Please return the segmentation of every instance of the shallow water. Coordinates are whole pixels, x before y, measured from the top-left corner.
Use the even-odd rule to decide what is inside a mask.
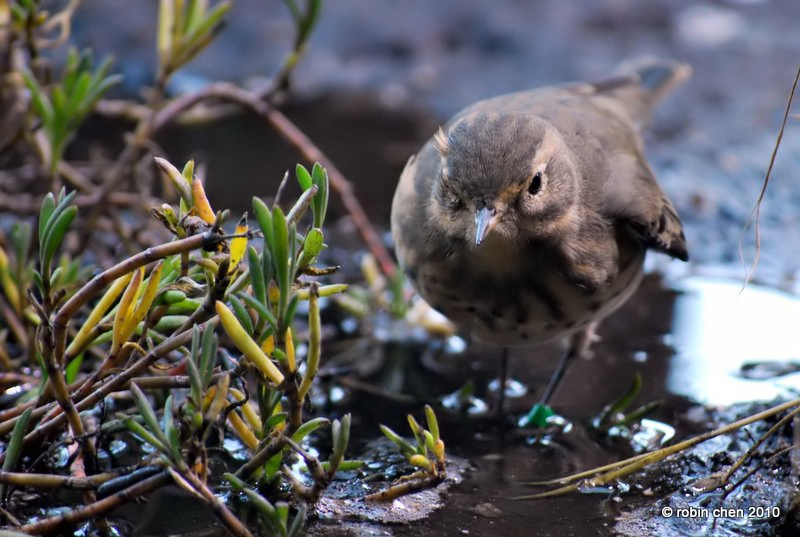
[[[767,399],[790,393],[800,387],[798,374],[757,380],[740,378],[740,364],[766,358],[771,361],[765,375],[777,368],[777,363],[797,357],[790,324],[800,299],[753,284],[740,294],[741,282],[689,275],[676,280],[673,290],[663,288],[660,279],[650,275],[630,303],[603,325],[593,359],[581,361],[570,371],[553,402],[555,409],[575,422],[570,433],[558,435],[547,445],[531,445],[529,433],[510,426],[511,419],[497,420],[458,416],[439,410],[442,432],[450,453],[468,459],[473,467],[446,497],[444,507],[423,521],[400,526],[377,527],[367,523],[345,523],[346,529],[326,523],[311,524],[311,535],[572,535],[576,536],[613,535],[618,512],[657,502],[659,498],[645,495],[634,484],[631,494],[620,493],[620,489],[600,488],[593,494],[574,493],[551,499],[516,501],[511,498],[545,490],[525,484],[617,461],[632,454],[631,446],[622,439],[599,438],[588,426],[589,419],[627,387],[636,372],[643,377],[643,389],[636,403],[661,399],[662,404],[651,417],[666,428],[675,427],[679,440],[705,428],[717,418],[714,410],[691,410],[695,401],[715,405]],[[515,377],[530,388],[525,396],[508,401],[510,413],[518,415],[537,399],[557,355],[556,347],[516,351],[511,366]],[[488,383],[496,373],[499,355],[496,349],[475,346],[459,354],[439,358],[443,362],[455,362],[454,371],[469,371],[478,386]],[[352,401],[360,407],[373,409],[362,416],[361,430],[368,429],[371,418],[384,424],[402,416],[402,410],[385,411],[386,402],[372,399],[366,405],[358,394]],[[657,517],[649,523],[664,523],[663,536],[676,531],[671,522]],[[670,476],[648,478],[660,482],[664,494],[670,491]],[[419,414],[419,406],[409,405],[410,412]],[[492,393],[484,392],[491,406]],[[672,489],[681,488],[677,478]]]
[[[796,397],[800,389],[800,375],[795,367],[800,357],[800,341],[797,330],[797,321],[800,317],[800,298],[781,291],[753,284],[744,287],[741,281],[727,280],[704,277],[692,277],[678,281],[675,287],[682,292],[675,304],[675,323],[671,342],[676,350],[670,366],[667,381],[669,391],[709,405],[730,405],[736,403]],[[743,374],[742,367],[749,364],[749,378]],[[786,373],[780,376],[769,376],[779,372]]]

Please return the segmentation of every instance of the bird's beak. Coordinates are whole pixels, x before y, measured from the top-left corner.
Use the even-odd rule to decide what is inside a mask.
[[[497,210],[493,207],[482,207],[477,212],[475,216],[476,227],[475,242],[476,246],[479,246],[485,239],[495,226],[497,222]]]

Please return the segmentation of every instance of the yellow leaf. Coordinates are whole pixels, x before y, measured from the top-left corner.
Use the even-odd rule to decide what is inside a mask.
[[[83,348],[91,342],[86,340],[92,331],[97,325],[132,278],[132,273],[127,273],[114,281],[103,296],[98,302],[82,325],[66,350],[66,357],[75,357]]]
[[[408,458],[409,463],[415,466],[429,471],[433,469],[433,465],[430,460],[423,455],[419,454],[415,454]]]
[[[22,310],[21,296],[17,287],[14,283],[9,268],[9,260],[4,250],[0,247],[0,283],[8,301],[11,305],[16,313],[20,313]]]
[[[214,224],[216,217],[211,207],[203,187],[202,182],[197,178],[192,179],[192,191],[194,206],[199,217],[208,224]]]
[[[128,308],[128,312],[125,316],[120,331],[121,342],[125,342],[132,336],[140,322],[144,320],[156,296],[156,291],[158,291],[158,285],[161,280],[161,270],[164,265],[160,260],[150,273],[144,291],[135,307],[131,304]],[[144,266],[139,270],[144,275]],[[119,310],[116,314],[119,315]]]
[[[210,402],[204,416],[204,421],[207,423],[215,423],[218,417],[221,412],[226,401],[230,383],[230,375],[225,374],[220,377],[215,386],[216,387],[213,399]]]
[[[241,261],[247,248],[248,240],[246,236],[232,238],[230,245],[230,271],[232,272]],[[235,235],[245,235],[249,230],[247,222],[247,213],[245,213],[240,220],[235,230]]]
[[[244,355],[251,362],[271,381],[276,385],[280,385],[284,380],[284,376],[276,366],[272,362],[258,345],[247,333],[238,321],[232,311],[222,301],[216,301],[216,310],[224,329],[236,346]]]
[[[287,328],[285,338],[285,342],[287,362],[290,371],[295,372],[296,370],[296,362],[295,351],[291,328]]]
[[[271,356],[273,355],[275,348],[275,344],[274,337],[271,333],[264,341],[261,346],[261,350],[262,349],[266,355]]]
[[[132,335],[139,323],[143,321],[156,295],[163,266],[163,262],[159,261],[151,272],[145,289],[132,315],[126,319],[124,325],[125,339],[127,339]]]
[[[116,356],[122,345],[130,334],[125,335],[126,320],[133,316],[133,305],[140,288],[144,273],[144,267],[140,267],[139,269],[133,272],[131,280],[122,296],[115,315],[112,334],[112,345],[110,351],[111,356]]]
[[[270,280],[268,287],[268,298],[271,303],[278,303],[280,296],[280,291],[277,285],[274,280]]]
[[[155,157],[155,161],[164,174],[166,175],[178,192],[183,202],[187,205],[192,203],[193,199],[190,185],[181,173],[167,160],[159,157]]]
[[[262,427],[262,422],[251,400],[240,407],[244,418],[252,429],[256,431],[261,431]],[[244,400],[245,396],[241,391],[235,388],[230,388],[230,392],[238,402]]]
[[[244,443],[251,452],[256,450],[260,442],[253,432],[237,413],[235,412],[228,412],[228,420],[234,431],[242,442]]]

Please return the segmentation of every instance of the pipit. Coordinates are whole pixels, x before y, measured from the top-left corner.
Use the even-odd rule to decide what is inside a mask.
[[[678,83],[689,77],[689,67],[676,62],[649,62],[599,83],[580,83],[531,90],[479,101],[456,114],[409,160],[401,176],[393,201],[391,221],[398,261],[423,299],[476,339],[507,348],[563,339],[567,348],[541,402],[548,403],[571,359],[588,351],[596,324],[627,301],[641,282],[646,250],[653,249],[684,261],[689,260],[682,225],[672,204],[659,186],[645,157],[640,133],[656,103]]]

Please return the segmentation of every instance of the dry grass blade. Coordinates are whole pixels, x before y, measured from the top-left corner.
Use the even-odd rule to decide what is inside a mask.
[[[611,464],[602,466],[556,479],[529,483],[534,486],[561,486],[555,489],[535,494],[519,496],[512,499],[521,500],[537,499],[554,496],[576,491],[583,486],[601,486],[639,470],[650,464],[658,462],[669,456],[683,451],[712,438],[729,433],[750,424],[773,416],[796,407],[800,406],[800,399],[794,399],[737,421],[664,448],[648,453],[636,456]]]

